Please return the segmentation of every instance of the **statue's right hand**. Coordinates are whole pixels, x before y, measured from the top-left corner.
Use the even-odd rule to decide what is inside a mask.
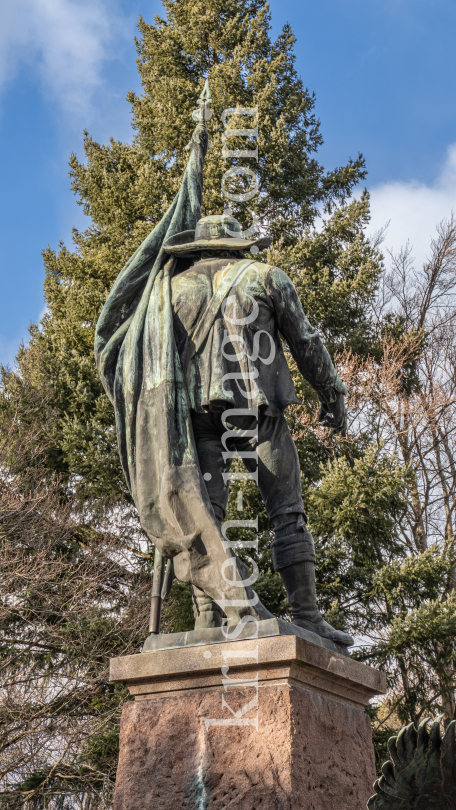
[[[345,436],[347,432],[347,419],[344,396],[343,394],[339,394],[337,400],[333,403],[329,404],[321,403],[321,406],[318,419],[323,426],[331,429],[330,438],[335,434],[339,434]]]

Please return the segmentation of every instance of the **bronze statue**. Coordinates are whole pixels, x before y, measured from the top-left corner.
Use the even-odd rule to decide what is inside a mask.
[[[294,623],[345,646],[353,643],[351,637],[326,623],[317,608],[315,589],[315,553],[302,502],[298,456],[282,411],[291,403],[298,402],[278,333],[283,335],[303,377],[313,386],[321,402],[321,421],[335,432],[345,430],[344,387],[317,332],[308,322],[292,282],[283,270],[255,260],[248,252],[271,244],[269,239],[244,239],[238,221],[225,215],[201,218],[202,169],[209,138],[204,122],[209,116],[207,83],[200,100],[199,122],[189,143],[190,156],[179,192],[165,215],[121,271],[103,309],[96,329],[95,354],[101,379],[115,409],[119,450],[125,475],[140,516],[142,526],[158,550],[157,559],[168,558],[178,579],[192,583],[197,627],[220,625],[222,610],[232,625],[249,617],[264,619],[271,616],[248,583],[248,575],[221,532],[228,497],[229,471],[235,450],[241,455],[248,471],[255,476],[274,530],[273,560],[287,591]],[[155,599],[160,599],[161,579],[155,585]]]

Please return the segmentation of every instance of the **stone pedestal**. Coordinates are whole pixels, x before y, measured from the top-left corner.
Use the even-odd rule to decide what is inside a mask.
[[[111,680],[126,683],[135,700],[124,705],[121,724],[120,751],[114,809],[124,810],[364,810],[375,778],[370,723],[362,708],[371,697],[385,692],[385,678],[381,673],[297,635],[277,636],[154,651],[111,660]]]

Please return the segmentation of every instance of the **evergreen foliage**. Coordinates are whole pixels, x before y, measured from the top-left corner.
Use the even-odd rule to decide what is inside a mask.
[[[18,354],[17,369],[2,371],[0,415],[9,432],[2,463],[14,477],[14,497],[26,499],[51,487],[50,525],[59,524],[46,548],[35,544],[29,554],[60,561],[40,598],[34,590],[23,598],[41,599],[39,633],[29,638],[36,678],[59,677],[62,645],[68,673],[96,686],[83,700],[90,721],[60,768],[74,792],[93,809],[108,805],[115,765],[118,709],[124,694],[106,685],[105,664],[110,655],[136,648],[146,631],[148,591],[146,584],[154,556],[139,528],[119,464],[112,409],[102,389],[93,360],[94,330],[101,308],[120,269],[168,207],[178,188],[186,160],[185,148],[193,128],[191,114],[205,77],[209,77],[215,115],[208,124],[210,144],[205,166],[203,215],[220,213],[227,204],[221,193],[223,172],[245,164],[259,176],[257,197],[231,205],[232,212],[247,228],[254,214],[275,239],[266,260],[288,271],[299,293],[306,313],[321,332],[331,353],[340,352],[340,367],[356,388],[360,374],[376,376],[390,361],[383,337],[401,346],[420,336],[419,348],[404,360],[396,376],[407,396],[420,390],[420,359],[426,346],[423,323],[409,321],[407,312],[374,316],[373,304],[384,273],[382,256],[363,231],[370,218],[368,193],[353,201],[352,190],[366,175],[362,156],[327,172],[315,157],[322,140],[313,97],[294,70],[294,34],[287,24],[276,41],[271,40],[269,7],[261,0],[163,0],[166,15],[149,24],[140,18],[137,51],[143,94],[129,94],[134,134],[131,143],[100,144],[84,133],[84,161],[70,156],[71,185],[89,221],[86,231],[73,231],[73,246],[44,250],[46,313]],[[387,669],[392,690],[388,705],[370,709],[380,752],[391,729],[441,708],[454,719],[454,643],[454,536],[446,529],[446,542],[415,543],[420,485],[413,454],[399,442],[384,441],[378,426],[384,418],[378,384],[364,399],[355,392],[353,439],[331,441],[315,426],[316,396],[290,363],[301,405],[289,409],[288,418],[300,455],[304,498],[317,548],[320,603],[333,625],[356,632],[364,641],[357,656]],[[258,518],[260,577],[255,586],[263,602],[278,615],[287,616],[288,604],[280,579],[272,570],[270,527],[256,488],[249,482],[232,487],[227,518]],[[51,774],[52,751],[45,761],[33,761],[27,773],[15,770],[16,795],[4,791],[5,804],[15,807],[46,795],[46,807],[60,807],[64,790]],[[66,589],[75,587],[74,571],[93,554],[113,577],[108,600],[103,598],[109,577],[99,583],[100,592],[78,590],[77,615],[60,620]],[[20,618],[12,607],[13,577],[3,593],[2,656],[10,662],[11,636],[19,646],[30,630],[30,604]],[[234,136],[226,140],[225,149],[258,149],[258,163],[251,157],[222,159],[223,110],[258,106],[258,116],[232,115],[231,127],[258,127],[258,139]],[[175,582],[163,622],[167,630],[184,630],[193,626],[188,587]],[[29,549],[17,527],[8,523],[3,536],[6,550],[19,542]],[[27,702],[29,722],[43,711],[46,697]],[[238,174],[226,186],[232,193],[245,194],[249,187]],[[121,520],[122,528],[107,529],[107,518]],[[57,597],[52,609],[44,607],[52,591]],[[5,729],[15,721],[6,709]],[[18,652],[18,673],[27,667]],[[360,401],[368,417],[359,418]],[[238,507],[238,492],[242,491],[242,514]],[[129,564],[119,564],[119,549]],[[86,774],[99,774],[92,785]],[[134,629],[127,624],[134,613]]]
[[[208,125],[211,145],[206,159],[203,215],[222,212],[224,203],[220,193],[223,173],[234,165],[248,163],[259,175],[259,194],[254,201],[234,207],[234,214],[245,220],[251,208],[274,233],[278,246],[270,260],[289,269],[309,268],[300,283],[309,292],[304,304],[329,338],[340,339],[349,322],[347,340],[358,344],[368,325],[362,309],[374,289],[379,270],[378,258],[361,231],[368,218],[368,198],[337,211],[318,238],[309,231],[319,208],[328,210],[348,197],[355,183],[365,176],[363,158],[326,173],[314,156],[322,138],[314,112],[315,101],[294,72],[293,33],[287,26],[275,43],[270,41],[268,4],[254,0],[200,3],[177,2],[165,2],[167,18],[149,25],[139,20],[138,66],[144,89],[142,97],[129,94],[136,134],[131,144],[113,142],[101,146],[85,133],[85,164],[72,155],[70,165],[72,187],[92,224],[83,232],[73,231],[74,251],[61,244],[59,251],[45,250],[45,296],[48,309],[40,327],[32,330],[31,346],[39,345],[42,368],[35,372],[53,383],[52,405],[61,415],[49,453],[49,467],[62,475],[62,483],[75,487],[81,497],[95,496],[128,497],[118,461],[111,408],[104,395],[93,362],[93,337],[97,318],[118,271],[168,207],[179,186],[186,159],[185,149],[194,125],[191,115],[205,75],[209,76],[215,114]],[[258,167],[252,157],[225,161],[221,157],[223,127],[220,114],[229,107],[258,105]],[[231,138],[230,148],[246,147],[245,138]],[[241,115],[238,126],[251,126]]]

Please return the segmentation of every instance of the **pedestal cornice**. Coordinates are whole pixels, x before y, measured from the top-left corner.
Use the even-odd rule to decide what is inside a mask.
[[[236,680],[238,686],[247,686],[254,681],[258,686],[286,684],[300,687],[345,704],[361,708],[368,703],[369,699],[386,692],[386,677],[384,673],[297,636],[276,636],[198,646],[160,650],[111,659],[110,666],[110,680],[124,683],[136,700],[153,699],[181,695],[192,692],[226,690],[222,680],[222,668],[229,668],[229,677]]]

